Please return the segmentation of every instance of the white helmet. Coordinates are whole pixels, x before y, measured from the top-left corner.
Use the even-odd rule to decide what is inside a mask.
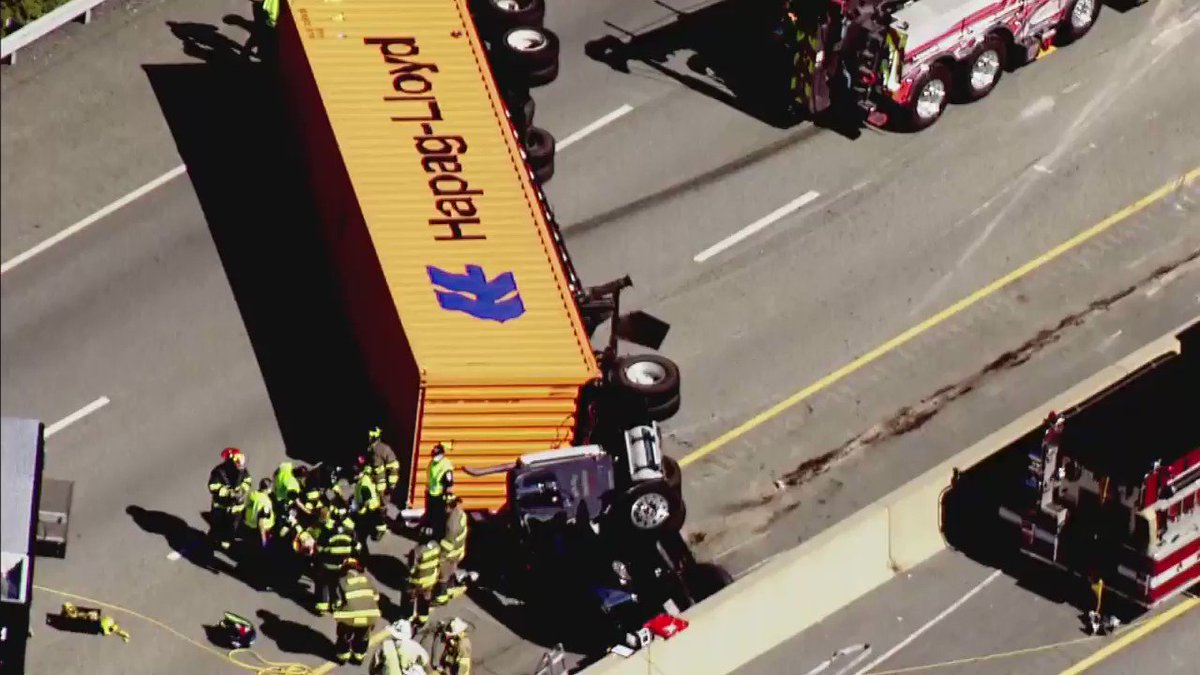
[[[390,625],[389,630],[392,638],[398,640],[408,640],[413,638],[413,630],[409,621],[405,620],[399,620]]]
[[[467,631],[468,625],[464,620],[458,617],[454,617],[449,623],[446,630],[447,635],[454,636],[461,636]]]

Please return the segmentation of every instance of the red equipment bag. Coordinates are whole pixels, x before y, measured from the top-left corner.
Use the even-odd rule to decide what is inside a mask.
[[[644,627],[660,638],[667,639],[687,628],[689,623],[684,619],[664,613],[656,616],[644,624]]]

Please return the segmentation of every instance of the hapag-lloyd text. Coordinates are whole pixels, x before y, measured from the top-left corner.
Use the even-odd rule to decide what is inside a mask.
[[[391,87],[397,94],[384,96],[383,100],[395,104],[396,114],[389,119],[394,122],[419,123],[420,133],[412,137],[423,171],[431,176],[428,182],[435,213],[427,219],[435,240],[483,240],[486,236],[475,198],[484,195],[484,190],[472,187],[463,175],[464,169],[461,159],[468,151],[468,144],[462,136],[436,134],[432,123],[443,121],[441,108],[435,96],[433,83],[429,76],[440,71],[436,63],[423,63],[419,60],[420,50],[414,37],[366,37],[363,44],[377,46],[392,78]]]

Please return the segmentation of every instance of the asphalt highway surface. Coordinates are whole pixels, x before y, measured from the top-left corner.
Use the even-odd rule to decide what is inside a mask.
[[[687,17],[647,0],[585,3],[551,2],[547,20],[564,42],[560,80],[536,93],[536,122],[560,139],[556,176],[547,188],[582,278],[595,284],[629,273],[636,282],[626,301],[673,324],[663,349],[684,370],[684,406],[669,424],[669,451],[684,461],[690,537],[699,556],[718,560],[736,575],[834,523],[1084,376],[1200,313],[1200,183],[1179,180],[1200,165],[1197,13],[1183,0],[1158,0],[1126,13],[1107,6],[1088,37],[1004,78],[982,103],[952,106],[936,127],[917,135],[867,130],[856,137],[805,123],[784,127],[758,102],[763,79],[753,48],[727,16],[698,7]],[[263,657],[319,665],[331,654],[332,622],[305,613],[302,593],[255,591],[224,565],[213,568],[200,547],[207,473],[227,444],[244,448],[256,479],[288,455],[302,459],[358,444],[371,416],[353,368],[344,367],[345,337],[324,322],[332,301],[310,243],[291,237],[298,196],[262,180],[255,130],[277,121],[254,114],[257,89],[236,61],[250,8],[239,0],[129,0],[100,6],[89,26],[71,25],[21,52],[0,78],[0,185],[2,282],[0,400],[3,413],[59,422],[48,443],[47,474],[77,482],[67,559],[38,561],[34,625],[71,593],[132,609],[179,632],[128,617],[131,643],[37,628],[30,644],[29,673],[236,673],[240,668],[205,648],[205,629],[229,608],[259,623]],[[446,611],[473,621],[478,672],[529,673],[570,617],[530,620],[483,593]],[[382,588],[395,601],[408,542],[392,536],[369,562]],[[1186,629],[1156,632],[1159,655],[1182,649]],[[814,663],[857,637],[839,635],[815,647]],[[940,662],[958,654],[945,645],[920,655]]]

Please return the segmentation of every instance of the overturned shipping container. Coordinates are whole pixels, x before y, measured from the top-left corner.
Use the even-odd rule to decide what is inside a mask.
[[[451,457],[458,466],[485,466],[509,461],[520,454],[572,444],[581,387],[598,377],[598,368],[573,292],[573,275],[500,98],[465,0],[341,0],[290,0],[279,19],[280,65],[288,104],[295,115],[330,253],[341,279],[345,305],[369,367],[373,385],[388,408],[387,433],[398,454],[411,448],[409,504],[419,506],[429,450],[436,442],[453,441]],[[476,478],[460,475],[458,491],[472,508],[496,509],[506,501],[504,475]]]

